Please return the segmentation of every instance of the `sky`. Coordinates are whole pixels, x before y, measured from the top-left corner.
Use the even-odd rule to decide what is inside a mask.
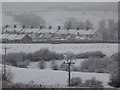
[[[108,10],[113,11],[117,11],[117,7],[118,9],[117,4],[119,3],[115,2],[3,2],[2,5],[2,10],[5,11],[43,11],[58,10],[66,10],[70,11],[85,10],[103,10],[107,11],[105,10],[110,11]]]

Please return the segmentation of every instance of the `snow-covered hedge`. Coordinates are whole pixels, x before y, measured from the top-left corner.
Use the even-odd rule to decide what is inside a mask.
[[[46,61],[55,60],[59,60],[64,59],[64,55],[63,54],[59,54],[54,52],[52,52],[47,49],[40,49],[40,50],[33,53],[29,53],[27,54],[22,52],[18,53],[8,53],[7,55],[7,59],[6,57],[7,64],[14,66],[23,67],[21,68],[26,68],[28,65],[30,61],[34,61],[32,62],[37,61],[43,60]],[[4,54],[2,58],[4,59]]]
[[[100,51],[92,51],[94,52],[89,52],[77,54],[76,56],[78,59],[85,58],[94,57],[98,57],[102,58],[106,56],[105,54]]]
[[[108,67],[110,65],[113,63],[114,63],[111,59],[111,58],[106,57],[102,59],[100,58],[96,58],[90,57],[92,58],[89,58],[83,61],[80,67],[80,71],[85,72],[91,72],[104,73],[108,73],[109,72]]]
[[[28,57],[30,61],[36,61],[43,60],[47,61],[54,60],[60,60],[64,58],[63,54],[59,54],[48,50],[49,49],[41,49],[31,54],[32,55],[30,59],[30,57]],[[29,53],[28,55],[30,56]]]
[[[40,69],[44,69],[45,67],[45,61],[44,60],[40,60],[38,64],[38,66]]]
[[[108,67],[110,71],[110,76],[111,74],[110,79],[109,85],[113,86],[114,87],[118,87],[116,88],[120,87],[120,75],[119,70],[120,72],[120,66],[119,62],[120,58],[120,52],[119,52],[115,54],[114,54],[111,56],[114,61],[114,63],[113,63]]]
[[[96,88],[103,88],[102,82],[95,79],[95,78],[91,78],[93,79],[87,80],[82,84],[82,88],[83,87]]]
[[[73,86],[81,86],[82,84],[82,79],[79,77],[73,77],[72,79],[71,77],[70,85]]]

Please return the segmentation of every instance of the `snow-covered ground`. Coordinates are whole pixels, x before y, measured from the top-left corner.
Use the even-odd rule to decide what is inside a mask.
[[[2,47],[8,47],[11,49],[7,50],[7,54],[8,53],[23,52],[28,53],[37,51],[43,48],[48,49],[51,51],[54,51],[58,53],[62,53],[71,52],[76,54],[77,53],[89,52],[94,51],[101,51],[107,55],[109,56],[113,54],[118,52],[118,44],[101,43],[92,43],[90,44],[2,44]]]
[[[19,68],[10,66],[8,67],[9,69],[14,75],[13,75],[14,77],[12,81],[16,83],[19,82],[24,83],[28,83],[32,81],[33,81],[37,84],[40,84],[49,86],[58,87],[62,87],[67,86],[68,74],[69,73],[65,71],[61,71],[47,70],[33,69],[23,68]],[[82,78],[83,82],[88,79],[90,79],[94,77],[98,80],[102,81],[104,86],[107,87],[111,87],[107,84],[109,81],[109,74],[94,73],[90,73],[76,72],[72,72],[71,75],[71,77],[78,77]]]

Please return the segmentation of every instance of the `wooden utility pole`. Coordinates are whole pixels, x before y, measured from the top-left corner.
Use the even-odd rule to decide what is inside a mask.
[[[72,63],[70,59],[68,59],[66,60],[68,61],[63,63],[68,65],[68,73],[69,71],[68,76],[68,85],[71,86],[71,68],[70,68],[72,64],[76,64],[73,62]]]
[[[6,60],[7,50],[11,48],[6,47],[2,48],[4,49],[4,54],[3,67],[3,72],[2,70],[3,75],[3,79],[6,80],[7,79],[6,76]]]

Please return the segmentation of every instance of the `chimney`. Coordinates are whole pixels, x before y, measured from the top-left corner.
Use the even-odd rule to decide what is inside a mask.
[[[76,29],[79,30],[79,28]]]
[[[77,35],[80,36],[79,32],[77,32]]]
[[[49,29],[52,29],[51,25],[50,27],[49,25]]]
[[[44,27],[40,26],[40,30],[41,29]]]
[[[8,28],[8,25],[5,25],[5,28]]]
[[[68,31],[70,28],[67,28]]]
[[[61,26],[58,26],[58,30],[62,29],[61,28]]]
[[[17,25],[14,25],[14,28],[17,28]]]
[[[26,27],[23,25],[22,28],[23,29]]]
[[[31,30],[32,29],[35,27],[31,26]]]
[[[87,27],[86,30],[89,30],[89,27]]]

